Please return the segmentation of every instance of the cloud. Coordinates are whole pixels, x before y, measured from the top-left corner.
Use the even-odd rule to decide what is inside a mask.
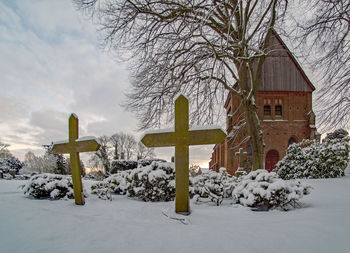
[[[80,136],[89,135],[102,136],[122,131],[134,134],[138,137],[142,133],[136,133],[137,121],[131,113],[125,112],[120,105],[125,98],[124,93],[129,86],[128,72],[124,63],[116,63],[115,55],[110,52],[101,50],[95,26],[78,13],[70,0],[18,0],[12,1],[0,2],[0,122],[1,140],[11,144],[10,150],[22,159],[26,150],[40,150],[42,145],[54,141],[68,138],[68,116],[74,112],[79,116]],[[170,149],[157,149],[158,156],[165,157],[168,161],[174,152]],[[192,153],[196,161],[200,160],[200,151]]]

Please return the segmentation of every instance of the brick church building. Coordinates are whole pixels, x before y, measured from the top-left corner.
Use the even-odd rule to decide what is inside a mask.
[[[271,41],[272,52],[266,59],[263,68],[262,78],[259,89],[255,98],[258,114],[261,124],[265,146],[264,151],[265,169],[271,171],[279,160],[284,156],[287,148],[291,143],[298,142],[304,139],[319,139],[319,135],[316,130],[315,123],[315,115],[312,109],[312,93],[315,89],[303,70],[278,34],[274,31]],[[245,153],[244,160],[244,168],[250,168],[251,151],[249,139],[244,129],[238,129],[242,118],[239,107],[240,103],[235,94],[229,93],[224,106],[226,110],[226,129],[228,136],[223,143],[215,145],[209,165],[209,168],[216,171],[221,167],[225,167],[230,174],[234,174],[238,168],[239,162],[239,158],[236,153],[242,148]]]

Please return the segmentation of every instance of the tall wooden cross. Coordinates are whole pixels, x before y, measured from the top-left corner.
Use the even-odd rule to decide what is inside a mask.
[[[238,156],[239,160],[239,168],[243,169],[244,165],[244,155],[248,154],[246,153],[248,152],[243,152],[243,148],[239,148],[239,152],[236,152],[235,155]]]
[[[181,94],[175,99],[175,131],[171,130],[147,131],[141,141],[146,147],[158,147],[175,146],[175,195],[175,210],[177,213],[190,214],[189,201],[189,145],[219,144],[225,140],[226,136],[225,132],[221,128],[212,126],[189,129],[189,116],[188,99]]]
[[[83,188],[81,178],[81,168],[80,163],[79,152],[85,152],[96,151],[99,149],[100,145],[94,137],[86,137],[78,139],[78,117],[74,114],[72,114],[69,119],[69,138],[68,142],[65,141],[55,142],[52,148],[52,152],[55,154],[70,154],[70,162],[75,202],[78,205],[84,205],[85,203],[83,192]]]

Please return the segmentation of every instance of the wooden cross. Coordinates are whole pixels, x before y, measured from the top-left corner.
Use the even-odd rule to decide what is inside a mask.
[[[189,202],[189,145],[194,145],[217,144],[221,143],[225,140],[226,136],[225,132],[221,128],[217,127],[209,126],[205,128],[195,128],[189,129],[189,116],[188,99],[181,94],[175,99],[175,129],[168,130],[150,131],[146,132],[141,141],[146,147],[158,147],[175,146],[175,195],[175,210],[177,213],[188,214],[190,213]]]
[[[236,152],[235,155],[238,156],[239,160],[239,168],[243,169],[244,165],[244,155],[248,154],[246,153],[248,152],[243,152],[243,148],[239,148],[239,152]]]
[[[81,170],[80,163],[79,152],[86,152],[97,151],[101,145],[96,141],[95,137],[86,137],[78,139],[78,117],[74,114],[72,114],[69,119],[69,138],[68,142],[65,141],[55,142],[52,148],[52,152],[55,154],[70,154],[70,162],[75,202],[78,205],[85,205],[84,197],[82,193],[83,189],[81,178]]]

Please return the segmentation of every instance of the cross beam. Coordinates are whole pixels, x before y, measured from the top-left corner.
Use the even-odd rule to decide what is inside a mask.
[[[70,162],[72,177],[75,202],[78,205],[84,205],[85,203],[83,192],[83,188],[81,178],[81,168],[80,163],[79,152],[85,152],[96,151],[99,149],[100,145],[94,137],[87,137],[78,139],[78,117],[74,114],[72,114],[69,119],[69,138],[68,142],[63,141],[55,142],[52,148],[52,152],[55,154],[70,154]]]
[[[225,132],[220,128],[211,126],[200,128],[195,128],[189,129],[189,114],[188,99],[181,94],[175,99],[175,128],[170,130],[152,131],[146,132],[141,141],[146,147],[160,147],[175,146],[175,186],[176,190],[175,203],[175,210],[177,213],[190,214],[189,201],[189,145],[196,145],[217,144],[221,143],[225,140],[226,136]]]

